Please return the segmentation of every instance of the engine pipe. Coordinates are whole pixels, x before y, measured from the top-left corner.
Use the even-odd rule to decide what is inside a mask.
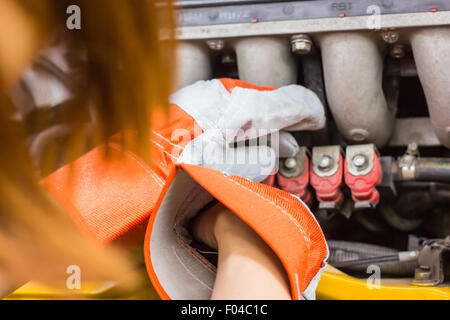
[[[392,134],[396,107],[396,98],[388,104],[382,88],[383,64],[381,52],[381,46],[373,34],[363,32],[340,32],[315,35],[315,39],[321,48],[324,70],[325,84],[329,106],[341,134],[350,142],[374,142],[378,148],[385,145]]]
[[[433,181],[450,182],[450,158],[419,158],[415,160],[415,168],[414,179],[418,181]]]
[[[450,27],[444,27],[422,28],[411,32],[409,37],[418,73],[427,101],[431,121],[437,136],[441,143],[448,148],[450,148]]]
[[[283,86],[297,83],[297,72],[296,63],[291,53],[289,43],[289,39],[280,37],[253,37],[251,38],[244,38],[236,40],[233,45],[236,52],[239,76],[241,80],[246,81],[261,86],[268,86],[277,88]]]
[[[185,41],[179,43],[176,50],[177,60],[177,68],[175,89],[180,89],[196,82],[197,81],[210,79],[212,75],[211,63],[207,47],[204,43],[192,41],[193,42]]]

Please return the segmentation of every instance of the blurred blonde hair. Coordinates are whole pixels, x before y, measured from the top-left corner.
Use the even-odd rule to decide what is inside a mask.
[[[76,98],[64,117],[73,124],[69,142],[64,149],[64,156],[71,160],[82,152],[87,137],[82,128],[88,114],[94,112],[96,119],[92,133],[97,145],[115,133],[125,129],[136,133],[123,139],[123,143],[135,146],[145,155],[148,148],[149,126],[152,108],[165,108],[171,88],[173,69],[173,41],[160,41],[161,33],[168,39],[172,39],[173,19],[170,1],[134,0],[15,0],[24,11],[38,31],[42,45],[53,34],[61,31],[70,50],[84,53],[83,67],[86,76],[81,83],[74,81],[73,88]],[[68,265],[77,264],[91,276],[108,279],[119,279],[131,269],[129,264],[121,253],[110,247],[100,249],[86,240],[47,193],[38,186],[38,180],[25,144],[26,134],[23,124],[9,120],[14,109],[7,93],[9,88],[0,81],[0,268],[12,281],[21,282],[33,279],[46,282],[60,282]],[[77,4],[81,9],[81,30],[66,30],[67,6]],[[46,161],[53,161],[51,156]]]

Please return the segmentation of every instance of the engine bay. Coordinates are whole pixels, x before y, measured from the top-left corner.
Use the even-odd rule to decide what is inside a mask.
[[[450,152],[450,57],[450,3],[443,1],[318,1],[179,1],[177,37],[181,40],[178,50],[179,67],[178,86],[182,87],[198,80],[225,77],[238,78],[258,85],[276,87],[299,83],[315,92],[326,107],[327,124],[325,129],[312,132],[296,132],[295,137],[301,148],[296,157],[280,159],[280,170],[275,179],[279,188],[297,195],[311,207],[323,228],[331,249],[331,263],[342,264],[342,269],[352,274],[365,273],[369,263],[363,259],[375,256],[387,256],[393,252],[421,252],[420,267],[416,258],[402,262],[382,262],[382,274],[415,277],[415,281],[437,285],[448,281],[448,236],[450,232]],[[443,244],[441,258],[434,265],[444,264],[439,281],[428,272],[429,279],[423,276],[423,270],[436,270],[431,264],[423,265],[423,256],[431,242]],[[353,265],[341,263],[352,259],[361,260]]]
[[[450,4],[448,0],[319,0],[301,1],[237,0],[182,0],[175,2],[178,26],[176,34],[178,40],[176,88],[181,88],[201,80],[217,78],[236,78],[261,86],[279,87],[294,84],[302,85],[316,93],[326,109],[327,123],[325,129],[293,133],[301,149],[296,156],[279,159],[279,172],[272,177],[275,186],[299,197],[308,204],[323,229],[330,248],[330,264],[352,275],[366,275],[367,267],[374,263],[379,264],[383,275],[411,278],[411,283],[429,286],[448,286],[450,277]],[[24,119],[42,116],[42,106],[49,106],[50,113],[56,113],[70,97],[70,93],[62,89],[70,67],[61,61],[61,52],[47,51],[48,59],[40,58],[13,92]],[[30,151],[38,159],[50,140],[63,139],[66,129],[62,127],[54,131],[36,127],[30,139]],[[26,88],[33,79],[45,80],[53,90]]]

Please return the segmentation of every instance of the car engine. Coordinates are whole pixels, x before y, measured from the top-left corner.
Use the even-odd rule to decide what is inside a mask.
[[[450,0],[325,0],[293,1],[275,0],[175,0],[177,23],[176,36],[178,41],[176,87],[181,88],[197,81],[223,77],[237,78],[261,86],[279,87],[292,84],[305,86],[317,94],[326,109],[327,123],[323,130],[293,133],[301,149],[295,157],[279,159],[279,172],[273,177],[276,186],[301,198],[311,209],[322,226],[330,248],[330,264],[352,275],[366,274],[367,266],[377,262],[383,275],[412,278],[411,283],[430,286],[449,285],[450,275]],[[13,92],[22,118],[34,117],[46,107],[54,111],[65,105],[60,102],[70,98],[70,93],[60,87],[71,68],[60,59],[61,51],[50,51],[43,54],[52,59],[40,59],[24,76]],[[35,130],[30,141],[32,154],[38,159],[48,141],[63,138],[68,129],[63,126]],[[32,88],[26,83],[36,79],[47,80],[53,89]]]
[[[312,132],[296,132],[295,136],[301,148],[295,158],[280,159],[280,169],[276,178],[278,187],[297,195],[309,204],[323,228],[331,250],[330,263],[352,274],[365,273],[371,258],[388,256],[400,251],[419,252],[410,259],[381,262],[382,274],[415,277],[414,281],[436,285],[448,281],[450,212],[450,2],[443,0],[357,0],[345,1],[327,0],[305,1],[186,0],[176,2],[178,23],[177,36],[179,40],[177,86],[181,88],[197,81],[220,77],[238,78],[258,85],[277,87],[299,83],[315,92],[326,107],[328,121],[325,129]],[[423,261],[429,246],[441,252],[439,259]]]

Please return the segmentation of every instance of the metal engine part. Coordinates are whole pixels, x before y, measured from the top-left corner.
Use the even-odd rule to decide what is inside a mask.
[[[276,0],[182,0],[175,2],[178,25],[175,35],[178,39],[176,89],[204,80],[221,77],[237,78],[262,86],[279,87],[294,84],[304,85],[316,93],[326,109],[327,125],[323,131],[293,133],[301,148],[296,157],[282,160],[278,187],[283,185],[295,190],[316,215],[328,239],[374,244],[405,252],[405,238],[413,234],[431,239],[446,238],[450,231],[450,0],[320,0],[298,1]],[[53,67],[38,86],[53,86],[53,90],[41,90],[42,101],[23,92],[25,85],[15,87],[13,95],[21,113],[16,116],[24,119],[42,104],[50,105],[49,112],[59,109],[70,96],[64,88],[64,77]],[[429,243],[430,250],[423,250],[415,279],[422,284],[439,284],[447,278],[434,269],[444,257],[448,260],[448,237],[445,243]],[[346,170],[354,177],[363,178],[374,172],[373,160],[378,156],[382,172],[376,171],[382,182],[372,178],[370,188],[379,193],[375,201],[358,201],[355,191],[360,184],[345,180]],[[32,154],[40,154],[48,142],[65,134],[65,127],[55,127],[35,133]],[[369,146],[378,153],[353,153]],[[438,247],[442,255],[434,254],[433,246]],[[350,166],[346,169],[343,162],[350,159]]]
[[[448,148],[450,148],[450,53],[450,27],[437,27],[435,28],[425,28],[413,31],[408,35],[410,40],[420,80],[426,96],[432,125],[440,142]]]
[[[450,236],[445,239],[433,240],[428,240],[423,243],[423,247],[418,256],[418,267],[415,271],[415,276],[414,283],[418,285],[427,286],[433,286],[441,284],[449,280],[450,274]]]
[[[295,83],[297,78],[296,63],[290,52],[289,44],[289,40],[285,38],[269,37],[255,37],[253,38],[246,38],[235,40],[233,44],[236,52],[238,70],[240,79],[261,86],[269,86],[277,88],[289,84]]]
[[[383,68],[382,45],[380,38],[368,32],[346,32],[344,33],[331,33],[321,34],[316,37],[321,48],[324,71],[325,84],[328,102],[337,126],[341,134],[350,142],[361,142],[370,141],[380,147],[386,144],[392,133],[395,114],[395,105],[389,106],[382,89],[382,72]]]
[[[403,137],[395,128],[395,117],[398,91],[385,89],[383,81],[383,67],[386,54],[401,59],[411,47],[417,69],[427,100],[433,131],[427,130],[419,141],[423,145],[434,145],[439,138],[439,144],[449,147],[450,133],[449,76],[450,70],[450,2],[443,0],[354,0],[339,2],[331,0],[299,1],[234,0],[200,1],[186,0],[176,2],[178,22],[177,38],[184,44],[180,48],[180,71],[178,84],[186,85],[197,80],[210,78],[211,72],[206,62],[205,51],[198,49],[199,41],[218,43],[229,42],[237,57],[238,76],[243,80],[257,84],[277,87],[297,82],[297,68],[298,56],[307,55],[314,51],[314,43],[320,47],[322,57],[328,104],[341,135],[350,143],[372,142],[379,147],[389,144],[398,145],[400,141],[415,142],[409,137]],[[186,58],[186,47],[192,46],[190,54],[195,54],[194,58]],[[226,45],[212,46],[215,51],[227,49]],[[289,55],[289,47],[297,56]]]
[[[294,133],[302,149],[312,154],[309,175],[299,176],[298,171],[303,169],[296,158],[281,159],[279,187],[290,186],[290,190],[302,190],[301,196],[318,216],[328,237],[332,239],[363,242],[387,246],[400,251],[408,250],[401,243],[405,236],[414,234],[431,238],[446,237],[450,228],[450,179],[449,175],[450,119],[450,2],[446,0],[351,0],[347,1],[325,0],[296,1],[270,0],[183,0],[176,2],[178,22],[177,37],[184,46],[199,46],[203,48],[194,60],[202,62],[179,68],[183,85],[202,79],[225,76],[235,77],[258,85],[277,87],[293,84],[303,85],[314,91],[325,105],[327,112],[327,128],[320,132]],[[350,144],[349,153],[343,158],[350,161],[347,176],[363,179],[353,185],[350,179],[344,182],[341,176],[331,177],[337,187],[330,183],[330,172],[335,173],[338,159],[325,157],[319,150],[345,150]],[[350,152],[369,144],[376,145],[382,172],[371,178],[374,173],[371,160],[373,153],[358,157]],[[372,206],[367,206],[351,197],[364,182],[379,194]],[[332,190],[340,196],[331,202],[323,199],[323,192]],[[327,188],[319,187],[327,182],[331,185]]]

